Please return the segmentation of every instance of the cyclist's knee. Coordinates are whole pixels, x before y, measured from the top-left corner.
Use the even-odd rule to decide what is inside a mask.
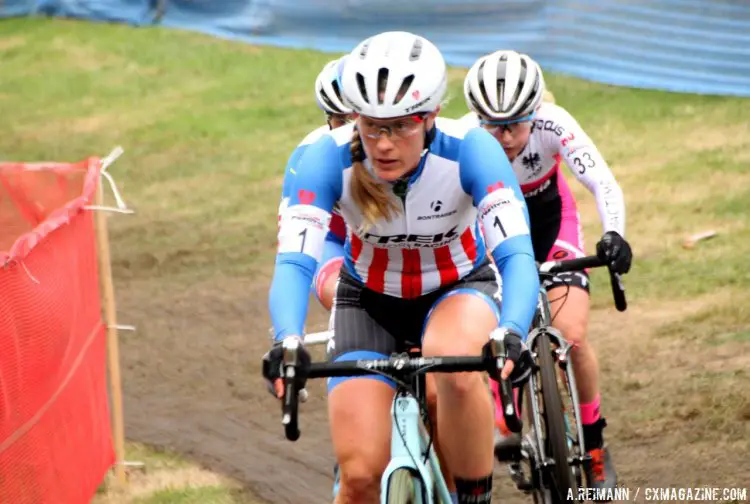
[[[560,320],[556,320],[553,326],[560,331],[567,342],[577,347],[581,347],[588,344],[587,331],[587,325],[584,319],[578,318],[561,318]]]
[[[438,378],[440,393],[448,392],[454,397],[458,399],[470,396],[480,389],[486,394],[486,389],[483,385],[482,376],[478,373],[452,373],[443,375]]]
[[[345,503],[369,503],[375,501],[379,493],[381,475],[387,466],[388,458],[388,453],[375,453],[369,454],[361,450],[355,454],[340,461],[341,491]]]

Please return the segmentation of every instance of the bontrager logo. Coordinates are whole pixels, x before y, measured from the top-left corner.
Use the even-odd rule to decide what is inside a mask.
[[[435,200],[430,203],[430,209],[436,213],[435,214],[418,216],[417,219],[418,221],[425,220],[430,220],[448,217],[456,214],[458,212],[455,209],[444,213],[439,213],[443,207],[443,202],[440,200]]]

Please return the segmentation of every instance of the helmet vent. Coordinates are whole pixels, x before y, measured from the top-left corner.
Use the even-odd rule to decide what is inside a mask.
[[[412,73],[404,79],[399,89],[395,99],[394,105],[397,105],[403,99],[412,83],[415,77]]]
[[[414,61],[418,60],[422,52],[422,45],[423,47],[422,40],[419,38],[415,39],[415,40],[410,53],[409,60]]]
[[[362,74],[358,72],[356,75],[356,78],[359,91],[362,96],[364,101],[369,104],[369,101],[365,85],[364,78]]]
[[[389,69],[384,67],[379,69],[378,73],[377,86],[377,92],[378,94],[377,101],[380,106],[384,103],[385,91],[387,86],[389,73]]]

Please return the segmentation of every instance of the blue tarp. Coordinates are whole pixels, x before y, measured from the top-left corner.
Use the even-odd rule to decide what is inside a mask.
[[[386,30],[403,29],[422,34],[439,45],[450,65],[469,66],[479,55],[501,48],[510,48],[529,53],[546,69],[611,84],[707,94],[750,96],[750,1],[743,0],[339,0],[0,0],[0,17],[36,13],[139,24],[159,24],[252,43],[295,48],[308,48],[340,53],[347,51],[366,36]]]

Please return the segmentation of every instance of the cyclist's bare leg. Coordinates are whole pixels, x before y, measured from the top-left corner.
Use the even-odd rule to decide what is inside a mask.
[[[548,297],[550,301],[550,312],[554,319],[551,325],[559,330],[567,341],[577,346],[571,351],[571,356],[580,404],[589,404],[597,400],[599,392],[599,366],[596,354],[587,337],[587,330],[590,307],[590,301],[589,294],[584,290],[574,286],[569,287],[561,286],[552,288],[548,292]]]
[[[457,480],[474,481],[491,476],[493,465],[493,407],[481,374],[473,373],[439,374],[434,374],[438,392],[437,414],[441,447],[449,470]],[[426,326],[423,342],[423,354],[427,356],[456,355],[479,356],[483,346],[488,340],[490,331],[497,326],[497,318],[489,304],[480,297],[469,294],[457,294],[445,298],[434,308]]]
[[[375,504],[379,503],[380,479],[389,461],[391,426],[390,409],[394,394],[392,387],[382,381],[365,378],[344,380],[330,391],[328,403],[329,420],[333,445],[340,471],[340,488],[335,501],[338,504]]]

